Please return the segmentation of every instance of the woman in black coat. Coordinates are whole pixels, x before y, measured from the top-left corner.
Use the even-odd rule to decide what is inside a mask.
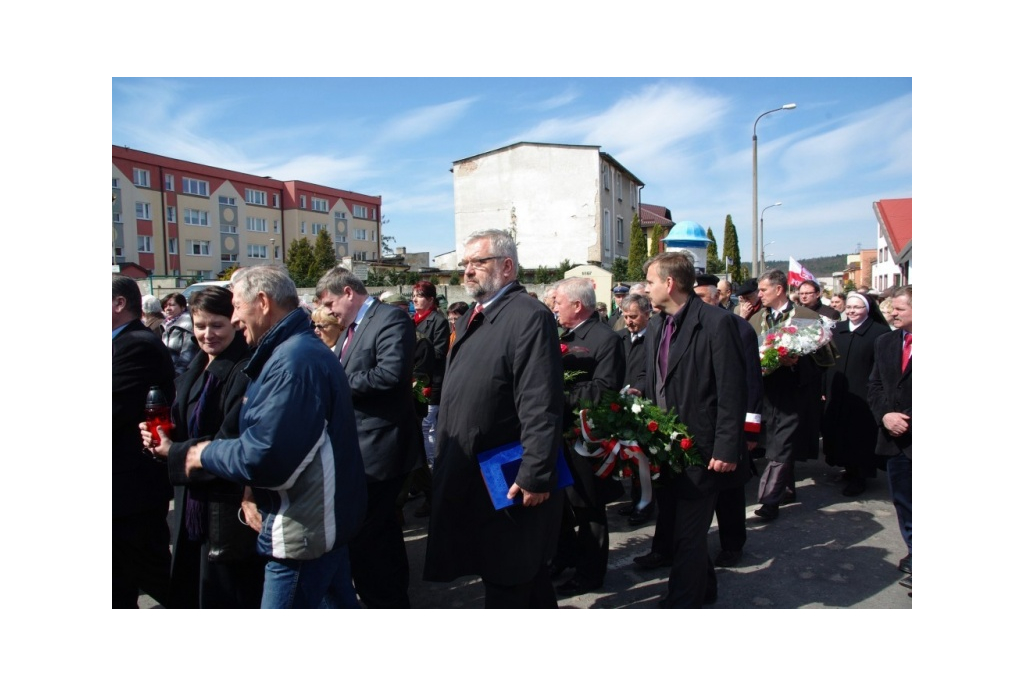
[[[242,400],[249,380],[243,371],[252,354],[241,333],[232,327],[232,292],[218,286],[194,292],[189,305],[199,350],[188,367],[176,380],[176,398],[171,410],[174,427],[169,436],[159,429],[159,445],[144,423],[140,425],[143,443],[154,455],[167,460],[169,478],[175,489],[171,576],[172,608],[259,608],[261,602],[264,560],[256,554],[256,544],[259,515],[254,506],[243,507],[243,488],[198,469],[190,478],[185,476],[185,458],[190,447],[202,440],[237,437]]]
[[[874,363],[874,345],[877,338],[890,330],[875,302],[870,298],[852,291],[846,298],[847,321],[838,322],[833,331],[833,340],[838,350],[836,364],[826,369],[826,402],[822,427],[824,453],[828,464],[845,467],[844,477],[848,482],[843,491],[844,496],[856,496],[866,491],[866,478],[874,478],[882,461],[874,454],[878,428],[867,401],[867,380]]]

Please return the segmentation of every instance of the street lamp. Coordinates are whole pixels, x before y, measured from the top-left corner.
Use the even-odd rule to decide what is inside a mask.
[[[790,103],[763,113],[756,118],[753,127],[753,192],[752,215],[752,231],[753,235],[751,261],[753,269],[756,265],[758,250],[758,226],[757,222],[758,218],[758,184],[757,171],[758,167],[757,158],[757,141],[756,128],[757,124],[762,117],[777,111],[796,109],[796,103]],[[761,274],[756,273],[751,276],[755,278]]]
[[[760,221],[760,241],[761,245],[760,250],[760,262],[758,270],[758,277],[766,269],[764,250],[765,245],[764,242],[764,236],[763,215],[766,210],[777,206],[781,206],[782,202],[777,202],[773,204],[765,207],[761,210]]]

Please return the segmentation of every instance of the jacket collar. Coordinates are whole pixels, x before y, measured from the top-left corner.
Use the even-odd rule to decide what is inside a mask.
[[[257,378],[261,372],[263,367],[277,347],[288,339],[305,331],[312,335],[309,315],[299,306],[271,328],[265,335],[256,348],[251,360],[245,369],[246,375],[253,379]]]

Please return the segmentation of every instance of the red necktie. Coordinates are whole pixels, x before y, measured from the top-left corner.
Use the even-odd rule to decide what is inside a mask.
[[[467,324],[466,330],[468,331],[477,319],[478,315],[481,315],[483,311],[483,304],[477,304],[472,313]]]
[[[345,357],[356,327],[356,323],[353,322],[349,327],[347,332],[345,341],[343,345],[341,354],[340,359],[344,360]]]
[[[905,372],[906,370],[912,355],[912,334],[908,333],[905,336],[902,357],[902,371]]]

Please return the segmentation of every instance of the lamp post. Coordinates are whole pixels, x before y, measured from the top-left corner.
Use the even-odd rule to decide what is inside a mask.
[[[764,250],[765,245],[764,242],[764,238],[763,215],[766,210],[777,206],[781,206],[782,202],[778,202],[765,207],[761,210],[760,219],[760,227],[759,231],[760,235],[760,261],[758,271],[758,277],[766,269]]]
[[[752,215],[752,231],[753,235],[751,261],[752,265],[752,269],[756,270],[758,250],[758,181],[757,172],[758,168],[757,157],[757,141],[756,128],[757,124],[762,117],[777,111],[796,109],[796,103],[791,103],[765,112],[759,115],[755,120],[753,128],[753,192]],[[750,275],[755,278],[759,276],[759,273]]]

